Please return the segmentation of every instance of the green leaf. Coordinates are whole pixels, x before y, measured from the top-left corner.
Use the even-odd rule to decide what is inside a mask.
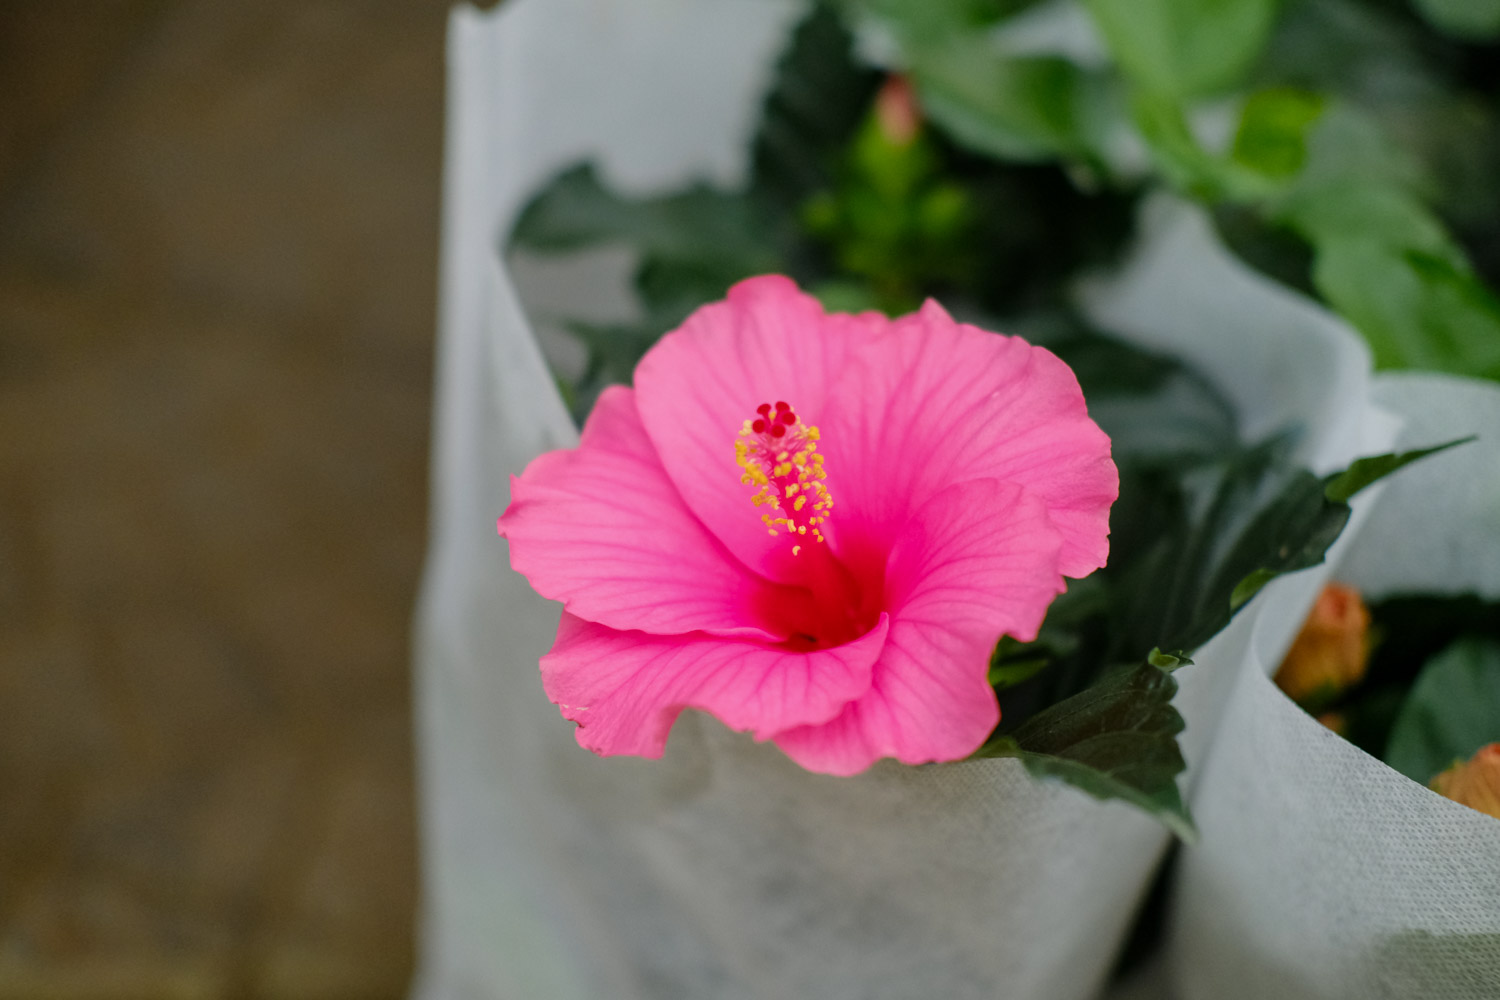
[[[1425,785],[1456,760],[1468,760],[1480,747],[1500,740],[1500,641],[1473,636],[1461,638],[1425,664],[1395,721],[1384,757],[1387,763],[1401,773]]]
[[[1500,0],[1414,0],[1414,6],[1438,30],[1458,38],[1479,41],[1500,36]]]
[[[1196,831],[1175,779],[1186,767],[1176,740],[1185,723],[1170,702],[1178,687],[1170,674],[1146,662],[1106,676],[1087,690],[1034,715],[1010,733],[996,738],[974,756],[1018,758],[1033,777],[1063,781],[1101,800],[1120,799],[1150,812],[1186,841],[1196,840]]]
[[[957,143],[975,152],[1005,160],[1036,161],[1062,156],[1088,158],[1097,146],[1111,97],[1105,79],[1063,58],[1051,56],[1008,56],[998,51],[982,37],[967,37],[909,50],[910,72],[925,113]]]
[[[1235,161],[1250,169],[1276,179],[1289,179],[1301,170],[1307,158],[1307,139],[1310,129],[1323,113],[1326,101],[1322,95],[1293,88],[1274,88],[1257,92],[1250,97],[1242,112],[1231,155]]]
[[[1225,89],[1240,81],[1260,55],[1274,25],[1278,7],[1277,0],[1084,0],[1110,50],[1128,77],[1151,92],[1174,97],[1192,97]]]
[[[1465,266],[1457,265],[1448,257],[1368,241],[1339,239],[1317,245],[1312,278],[1321,294],[1359,329],[1370,344],[1377,367],[1426,369],[1500,379],[1500,300]]]
[[[774,268],[778,257],[763,212],[748,198],[699,185],[669,196],[640,199],[621,198],[603,186],[591,164],[580,164],[562,173],[526,206],[513,229],[512,238],[516,244],[543,252],[564,252],[604,243],[624,244],[636,249],[645,257],[697,263],[703,269],[715,267],[734,272]]]
[[[992,660],[987,677],[989,685],[998,691],[1002,691],[1025,682],[1050,665],[1051,659],[1045,655],[1034,655],[1029,657],[1001,660]]]
[[[1454,253],[1454,244],[1439,220],[1405,187],[1388,179],[1338,175],[1318,183],[1303,183],[1273,211],[1276,216],[1316,246],[1345,241],[1371,243],[1389,247],[1435,254]]]
[[[1359,459],[1344,471],[1322,478],[1286,462],[1286,440],[1272,440],[1214,467],[1205,468],[1187,479],[1195,498],[1190,514],[1157,542],[1157,547],[1132,574],[1126,589],[1137,595],[1123,636],[1128,644],[1119,653],[1156,645],[1166,652],[1191,652],[1213,637],[1269,582],[1279,576],[1321,563],[1351,515],[1347,500],[1372,483],[1425,456],[1458,443],[1454,442],[1427,449]]]
[[[1474,435],[1425,448],[1358,459],[1342,472],[1328,477],[1325,481],[1324,493],[1327,499],[1335,503],[1346,502],[1368,486],[1405,466],[1423,458],[1476,440]]]

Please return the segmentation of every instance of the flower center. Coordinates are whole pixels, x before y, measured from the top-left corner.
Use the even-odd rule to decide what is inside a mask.
[[[735,444],[737,462],[743,471],[742,482],[757,487],[751,502],[757,507],[770,507],[762,519],[772,537],[784,532],[792,536],[792,554],[797,555],[807,537],[820,543],[825,540],[819,526],[825,522],[833,501],[822,481],[826,478],[822,455],[816,453],[819,429],[801,422],[789,404],[780,400],[774,405],[765,402],[757,408],[757,417],[745,420]]]

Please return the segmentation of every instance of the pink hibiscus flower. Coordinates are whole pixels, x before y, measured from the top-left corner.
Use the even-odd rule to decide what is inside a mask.
[[[1000,707],[986,677],[990,653],[1001,634],[1032,640],[1065,576],[1080,577],[1103,565],[1108,554],[1108,512],[1119,486],[1106,435],[1090,420],[1073,372],[1048,351],[955,321],[933,301],[908,317],[830,314],[783,276],[745,280],[664,337],[635,369],[635,388],[611,387],[600,397],[576,449],[543,454],[512,480],[512,503],[498,522],[515,566],[541,595],[565,604],[556,643],[540,663],[545,691],[577,728],[578,743],[600,754],[659,755],[681,709],[698,708],[777,746],[807,769],[848,776],[887,756],[910,764],[963,758],[979,747],[999,721]]]

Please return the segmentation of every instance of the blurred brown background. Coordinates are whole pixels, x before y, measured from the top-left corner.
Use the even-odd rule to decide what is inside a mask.
[[[415,855],[407,632],[422,551],[441,146],[444,0],[11,2],[0,7],[0,998],[353,998],[402,996],[411,969]]]

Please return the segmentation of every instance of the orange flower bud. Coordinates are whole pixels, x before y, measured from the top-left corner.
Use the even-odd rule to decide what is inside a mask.
[[[1305,707],[1323,705],[1363,679],[1370,653],[1370,614],[1355,588],[1331,582],[1323,590],[1275,676],[1275,681],[1288,696]]]
[[[1500,818],[1500,743],[1492,743],[1480,749],[1468,762],[1457,762],[1432,780],[1430,787],[1442,795],[1493,817]]]
[[[894,146],[903,147],[910,145],[915,139],[921,126],[922,119],[913,88],[907,78],[897,73],[886,78],[875,99],[875,115],[882,137]]]

